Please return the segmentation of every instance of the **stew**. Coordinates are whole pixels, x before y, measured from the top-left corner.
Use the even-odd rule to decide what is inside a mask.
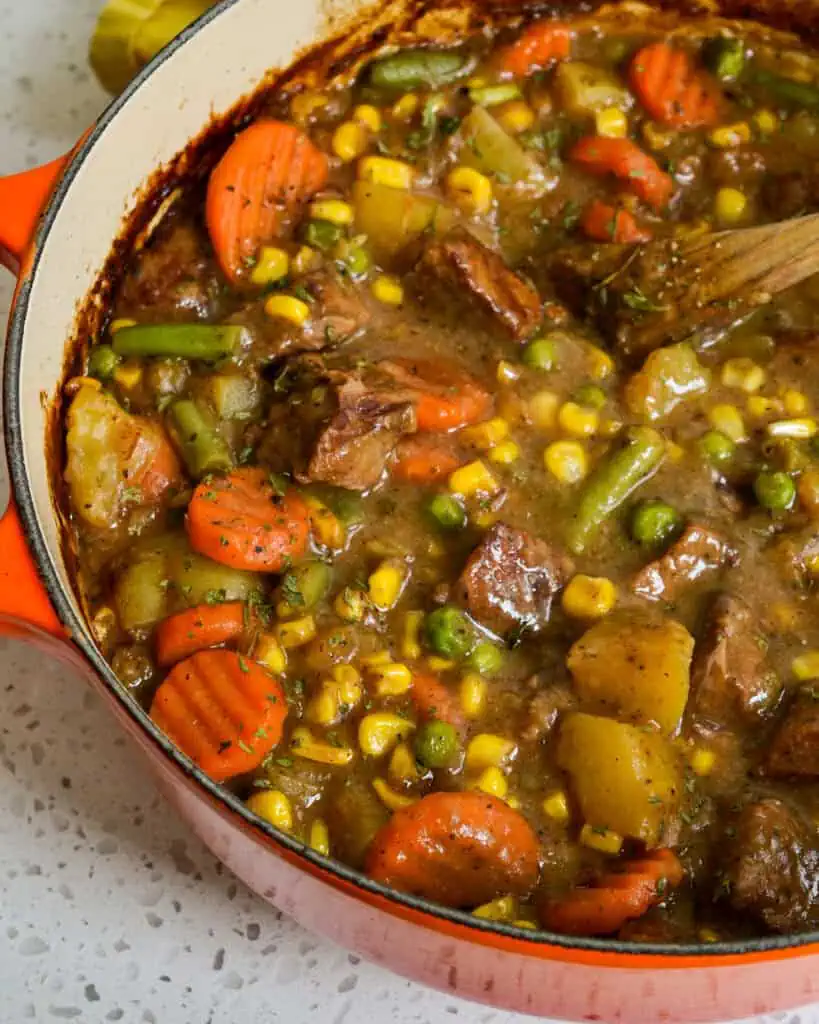
[[[694,19],[661,39],[638,28],[601,33],[588,16],[578,22],[549,19],[447,50],[409,49],[376,57],[354,82],[270,97],[260,116],[239,130],[202,183],[182,190],[126,269],[83,373],[67,382],[65,481],[93,631],[115,672],[182,752],[242,797],[257,816],[393,888],[524,928],[645,941],[702,942],[819,927],[819,374],[819,287],[810,279],[722,327],[636,351],[627,331],[649,313],[675,314],[637,280],[614,327],[598,307],[609,278],[583,285],[582,266],[612,249],[628,262],[642,245],[781,220],[819,208],[819,57],[766,45],[761,35]],[[571,290],[554,267],[577,265]]]

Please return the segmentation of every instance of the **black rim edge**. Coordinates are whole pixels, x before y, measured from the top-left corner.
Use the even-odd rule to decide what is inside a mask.
[[[317,853],[306,844],[256,819],[236,796],[215,783],[171,744],[142,708],[124,692],[115,675],[92,643],[86,639],[87,624],[76,614],[59,581],[57,569],[40,526],[30,486],[23,445],[18,382],[22,361],[23,341],[31,291],[41,255],[66,196],[90,152],[109,125],[148,78],[194,36],[241,0],[223,0],[185,29],[134,78],[126,89],[108,105],[75,153],[50,198],[34,235],[34,258],[31,269],[19,288],[9,321],[3,383],[5,443],[11,481],[11,493],[19,511],[22,527],[37,569],[58,616],[115,699],[163,751],[178,769],[254,828],[260,829],[278,844],[337,877],[375,895],[455,925],[466,926],[477,933],[500,934],[539,946],[553,946],[572,952],[619,954],[624,957],[657,955],[675,958],[698,956],[718,961],[721,957],[796,949],[819,941],[819,932],[700,944],[629,943],[618,939],[572,938],[543,931],[529,931],[507,924],[482,920],[465,911],[451,909],[387,887],[336,860]]]

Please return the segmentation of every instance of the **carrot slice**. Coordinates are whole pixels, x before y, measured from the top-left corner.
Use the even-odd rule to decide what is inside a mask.
[[[660,169],[655,160],[629,139],[589,136],[578,141],[570,152],[569,157],[591,174],[602,175],[611,174],[622,180],[632,192],[656,209],[661,209],[668,203],[674,188],[673,179]]]
[[[172,615],[161,622],[155,632],[157,659],[160,666],[169,666],[200,650],[228,642],[241,636],[246,627],[245,607],[242,602],[236,601],[211,605],[203,604]]]
[[[663,42],[655,42],[636,52],[629,69],[630,85],[643,106],[654,120],[674,128],[688,128],[713,125],[719,121],[719,95],[716,84],[704,70],[696,68],[686,52]]]
[[[274,238],[288,219],[292,219],[302,205],[327,183],[328,159],[296,126],[272,119],[262,119],[238,134],[211,174],[206,196],[206,221],[217,258],[226,276],[233,282],[238,281],[263,244]]]
[[[393,478],[400,481],[424,485],[432,484],[451,474],[462,462],[452,450],[431,439],[413,439],[400,443],[396,449],[391,473]]]
[[[279,496],[262,468],[251,467],[236,470],[223,477],[203,481],[198,485],[188,506],[186,526],[191,545],[195,550],[219,563],[235,568],[266,572],[279,572],[305,552],[309,529],[309,510],[302,498],[292,489]]]
[[[684,875],[680,862],[671,850],[663,849],[627,865],[624,871],[607,873],[593,887],[576,889],[560,899],[547,901],[541,908],[541,920],[545,928],[565,934],[590,936],[614,934],[628,921],[643,916],[651,907],[665,900],[670,889],[679,885]]]
[[[647,242],[653,237],[652,232],[647,229],[640,227],[631,213],[605,203],[595,198],[585,209],[580,221],[581,226],[586,235],[593,240],[622,244]]]
[[[399,359],[378,364],[382,369],[396,379],[410,394],[416,409],[417,428],[419,432],[447,432],[481,421],[490,414],[492,403],[491,395],[461,369],[451,363],[443,361]]]
[[[527,895],[537,882],[539,848],[536,836],[524,817],[501,800],[478,792],[436,792],[397,812],[376,835],[368,852],[366,868],[371,878],[401,891],[411,893],[452,907],[471,907],[487,902],[502,894]]]
[[[526,76],[557,61],[565,59],[570,55],[572,35],[568,26],[554,21],[543,21],[532,25],[513,43],[502,50],[499,56],[499,68],[516,76]]]
[[[215,781],[221,782],[234,776],[254,770],[281,739],[287,708],[286,698],[281,686],[263,667],[231,651],[219,649],[202,651],[176,665],[156,691],[150,710],[151,717],[173,743]]]
[[[448,723],[460,731],[465,727],[465,719],[457,698],[442,681],[433,675],[419,672],[413,673],[412,698],[420,718],[425,721],[434,719]]]

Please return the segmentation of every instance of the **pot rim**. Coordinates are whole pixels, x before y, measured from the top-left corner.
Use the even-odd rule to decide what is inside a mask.
[[[224,816],[236,815],[239,825],[259,832],[332,883],[342,882],[369,896],[386,901],[390,912],[410,911],[429,919],[429,926],[441,926],[483,945],[513,944],[513,951],[531,956],[580,961],[620,968],[719,966],[721,962],[740,963],[808,954],[811,945],[819,942],[819,932],[699,944],[633,943],[620,940],[570,937],[544,931],[530,931],[507,924],[480,919],[465,911],[450,909],[370,880],[361,872],[311,849],[308,845],[255,818],[239,798],[210,779],[168,740],[146,713],[125,691],[95,646],[87,638],[87,626],[75,612],[59,578],[38,519],[27,471],[22,436],[19,382],[24,338],[33,280],[63,202],[85,160],[108,127],[145,81],[201,30],[242,0],[223,0],[186,28],[139,73],[123,92],[110,103],[76,149],[47,204],[29,248],[30,257],[16,293],[9,321],[3,383],[5,442],[12,493],[28,545],[57,615],[116,703],[161,750],[169,764],[206,792]]]

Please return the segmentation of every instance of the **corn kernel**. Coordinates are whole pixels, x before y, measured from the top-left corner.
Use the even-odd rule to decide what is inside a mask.
[[[400,596],[405,580],[405,576],[403,572],[397,565],[384,562],[368,577],[368,595],[373,604],[381,611],[390,609],[396,604]]]
[[[588,437],[596,433],[599,425],[599,414],[596,409],[584,407],[570,400],[562,405],[558,413],[558,425],[565,432],[576,437]]]
[[[413,169],[408,163],[398,160],[381,156],[369,156],[361,159],[358,166],[358,175],[359,179],[375,184],[401,190],[409,190],[412,186],[414,174]]]
[[[391,116],[395,119],[401,121],[407,121],[411,119],[418,109],[420,101],[418,96],[410,93],[403,96],[392,105],[391,112]]]
[[[329,688],[324,688],[308,703],[305,709],[305,716],[307,720],[323,727],[328,727],[336,723],[340,717],[338,696]]]
[[[752,393],[759,390],[765,383],[766,375],[764,369],[752,360],[747,358],[728,359],[723,365],[721,376],[722,384],[727,387],[740,389],[748,393]]]
[[[779,129],[779,121],[777,115],[771,110],[763,109],[756,112],[752,117],[754,125],[760,134],[764,136],[773,134]]]
[[[790,417],[799,417],[804,415],[808,412],[809,406],[809,402],[807,397],[803,392],[793,389],[786,389],[782,395],[782,399],[785,413]]]
[[[468,771],[481,771],[490,767],[500,767],[506,762],[514,757],[517,752],[517,746],[514,741],[496,734],[482,733],[473,737],[468,744],[465,757],[465,766]]]
[[[816,435],[817,429],[817,421],[812,418],[795,418],[784,420],[775,421],[768,424],[766,430],[769,436],[778,438],[809,439]]]
[[[346,532],[339,518],[322,502],[311,495],[305,495],[304,499],[309,511],[310,526],[315,539],[323,546],[335,550],[340,550],[344,548],[346,541]]]
[[[137,321],[130,318],[117,318],[110,323],[109,327],[109,331],[111,334],[115,334],[120,330],[129,327],[137,326]]]
[[[402,656],[409,660],[416,660],[421,657],[422,651],[419,638],[421,627],[425,617],[425,612],[418,610],[406,612],[404,619],[404,625],[401,649]]]
[[[487,450],[505,440],[509,433],[509,423],[501,417],[495,417],[462,430],[459,437],[481,449]]]
[[[385,305],[400,306],[404,300],[404,292],[403,287],[398,279],[390,275],[382,274],[375,278],[371,287],[372,293],[377,300]]]
[[[547,470],[559,481],[566,484],[574,484],[580,481],[588,474],[588,461],[586,453],[582,445],[576,441],[559,441],[548,446],[544,453],[544,460]]]
[[[613,608],[617,599],[617,592],[614,583],[606,577],[594,577],[582,574],[576,574],[563,591],[562,606],[567,615],[582,619],[596,619],[607,615]]]
[[[298,125],[305,125],[315,112],[327,105],[329,99],[326,95],[308,90],[294,96],[291,102],[291,117]]]
[[[524,101],[520,99],[512,99],[498,107],[492,114],[495,118],[509,134],[515,135],[528,131],[535,124],[535,114],[531,107]]]
[[[332,138],[331,147],[335,155],[345,163],[349,163],[359,158],[366,151],[369,141],[368,129],[365,125],[357,121],[349,121],[343,123],[336,128]]]
[[[313,202],[309,208],[309,216],[313,219],[326,221],[342,227],[352,225],[354,218],[353,208],[349,203],[336,199],[321,199]]]
[[[713,929],[706,927],[704,927],[698,930],[698,937],[700,942],[709,944],[720,941],[720,934]]]
[[[476,460],[461,467],[453,472],[448,479],[448,485],[451,492],[468,497],[481,493],[491,495],[497,493],[500,488],[497,482],[483,462]]]
[[[698,776],[704,777],[710,775],[716,763],[716,756],[714,752],[705,748],[699,747],[692,752],[690,760],[691,770]]]
[[[362,665],[369,669],[373,669],[390,663],[393,659],[391,653],[387,650],[380,650],[364,656],[360,660]]]
[[[570,815],[570,810],[567,795],[563,790],[557,790],[545,798],[542,804],[542,808],[546,816],[558,822],[568,822]]]
[[[530,398],[527,404],[528,417],[535,426],[543,430],[551,430],[556,426],[557,422],[559,402],[559,397],[552,392],[543,390],[536,393]]]
[[[642,127],[642,134],[646,143],[651,150],[656,152],[665,149],[674,141],[675,135],[674,131],[665,131],[656,124],[652,122],[645,122]]]
[[[782,404],[779,400],[757,395],[753,395],[748,398],[746,405],[746,409],[751,416],[757,419],[761,419],[773,416],[779,415],[783,412]]]
[[[521,804],[518,798],[513,795],[505,797],[505,801],[508,806],[514,810],[520,810]]]
[[[724,186],[717,191],[714,204],[714,209],[716,217],[725,224],[736,224],[743,218],[747,205],[747,198],[740,190]]]
[[[589,372],[594,379],[598,381],[604,380],[610,376],[614,369],[614,361],[606,352],[596,346],[589,346],[588,351]]]
[[[519,912],[518,900],[511,895],[507,895],[477,907],[471,914],[476,917],[486,920],[510,922],[516,918]]]
[[[717,404],[708,411],[709,424],[716,430],[724,434],[736,443],[741,443],[747,440],[746,429],[740,412],[736,406],[727,404]]]
[[[318,253],[308,245],[301,245],[293,259],[291,265],[293,273],[299,276],[303,276],[310,272],[318,261]]]
[[[628,119],[623,111],[615,107],[610,107],[597,112],[595,116],[595,125],[596,133],[601,136],[615,138],[625,138],[628,133]]]
[[[308,304],[294,296],[279,294],[273,294],[266,300],[264,306],[265,312],[268,316],[286,320],[301,328],[310,318],[310,308]]]
[[[804,681],[819,679],[819,650],[811,650],[794,658],[791,664],[792,671],[797,680]]]
[[[289,271],[290,260],[287,252],[277,247],[265,246],[261,250],[257,261],[250,275],[252,283],[262,286],[276,282],[286,277]]]
[[[412,675],[408,667],[401,663],[390,663],[376,668],[373,673],[375,680],[375,692],[380,697],[391,697],[400,696],[408,692],[412,685]]]
[[[721,126],[712,130],[708,136],[708,141],[714,146],[721,149],[735,148],[751,139],[751,130],[748,122],[738,122],[730,125]]]
[[[287,655],[275,636],[268,634],[261,634],[257,640],[254,651],[254,659],[262,664],[274,674],[279,675],[284,673],[287,665]]]
[[[407,782],[415,782],[418,778],[418,771],[415,756],[407,743],[399,742],[392,753],[388,768],[388,776],[394,783],[401,784]]]
[[[474,784],[474,788],[503,800],[507,796],[508,790],[508,783],[501,769],[495,766],[490,766],[481,772]]]
[[[509,465],[514,463],[520,458],[521,452],[520,447],[513,440],[509,440],[497,445],[490,449],[488,456],[491,463],[498,465]]]
[[[413,723],[409,720],[391,712],[374,712],[364,716],[359,723],[358,738],[360,748],[365,755],[371,757],[380,757],[390,752],[399,740],[403,739],[413,731],[414,727]]]
[[[354,121],[362,123],[373,133],[377,133],[381,130],[382,124],[382,118],[379,109],[372,105],[368,104],[360,104],[353,109],[352,113],[352,117]]]
[[[524,919],[517,919],[512,922],[515,927],[528,930],[537,930],[537,926],[534,922]]]
[[[385,780],[381,778],[376,778],[372,780],[373,788],[381,801],[390,811],[397,811],[410,806],[417,802],[417,798],[406,795],[393,790]]]
[[[291,746],[291,753],[305,759],[334,766],[341,766],[349,764],[355,758],[355,753],[350,747],[336,746],[316,740],[308,729],[300,726],[293,730]]]
[[[283,648],[288,649],[305,645],[316,637],[316,624],[312,615],[308,615],[301,618],[281,623],[277,627],[277,638]]]
[[[472,168],[463,166],[459,166],[450,171],[446,179],[447,190],[455,203],[460,209],[471,215],[484,215],[491,209],[493,198],[492,184],[489,178]]]
[[[667,441],[665,449],[667,457],[673,462],[679,462],[685,457],[685,449],[680,445],[673,441]]]
[[[250,811],[280,830],[286,832],[291,831],[293,826],[293,817],[292,806],[287,796],[279,790],[260,790],[252,794],[248,799],[246,805]]]
[[[614,855],[619,853],[623,844],[623,837],[608,829],[595,827],[586,823],[580,831],[579,842],[589,848],[605,854]]]
[[[359,622],[363,620],[366,614],[369,603],[367,595],[361,590],[350,587],[344,587],[334,599],[333,607],[337,615],[345,621],[350,622]]]
[[[513,384],[519,380],[522,372],[520,367],[506,360],[500,360],[497,365],[496,372],[496,378],[499,384],[508,385]]]
[[[117,366],[114,370],[113,377],[117,384],[125,390],[129,391],[135,389],[141,382],[143,375],[143,368],[139,364],[133,363],[124,363]]]
[[[460,704],[465,716],[470,719],[475,719],[481,716],[485,710],[487,697],[487,683],[478,673],[467,673],[461,681],[459,691]]]
[[[326,823],[320,818],[316,818],[311,824],[309,835],[309,844],[312,849],[323,856],[329,856],[330,852],[330,844],[329,831]]]
[[[326,727],[336,723],[358,704],[364,696],[360,680],[360,675],[354,667],[349,665],[340,665],[333,668],[332,677],[322,682],[320,691],[307,706],[306,715],[309,720]]]
[[[426,666],[432,671],[438,673],[449,671],[455,667],[456,662],[451,659],[447,659],[439,656],[431,655],[426,659]]]
[[[479,529],[486,530],[495,524],[499,518],[499,511],[490,509],[479,509],[470,514],[470,522]]]

